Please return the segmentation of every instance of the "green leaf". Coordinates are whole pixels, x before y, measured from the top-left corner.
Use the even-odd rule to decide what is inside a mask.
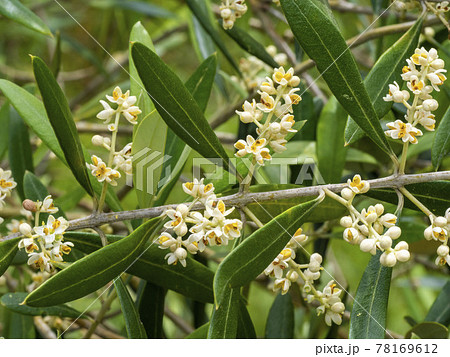
[[[249,283],[267,267],[285,246],[298,228],[302,225],[318,203],[317,200],[312,200],[289,209],[273,219],[263,227],[259,229],[248,237],[224,259],[219,266],[214,279],[214,290],[216,302],[220,302],[222,294],[231,288],[236,287],[243,286]]]
[[[196,18],[215,43],[220,50],[225,56],[229,62],[240,75],[239,68],[233,57],[229,52],[216,29],[214,27],[208,14],[205,10],[204,5],[201,0],[186,0],[187,4]]]
[[[20,236],[19,238],[15,238],[3,241],[0,241],[0,275],[1,277],[10,265],[14,258],[18,250],[18,244],[21,239]]]
[[[40,316],[51,316],[66,317],[75,319],[82,318],[87,318],[83,314],[76,310],[66,305],[60,305],[43,308],[41,307],[32,307],[24,305],[21,305],[24,300],[28,294],[24,292],[19,292],[15,293],[8,293],[2,296],[0,301],[3,306],[8,309],[17,313],[25,315]]]
[[[208,322],[198,328],[190,334],[189,335],[184,338],[186,339],[206,339],[208,335],[208,331],[209,329],[210,323]]]
[[[63,303],[77,299],[95,291],[103,286],[123,272],[128,270],[135,262],[137,256],[143,251],[146,241],[150,238],[160,222],[160,218],[153,218],[141,226],[127,237],[115,243],[108,245],[89,255],[75,262],[46,281],[29,295],[25,300],[25,305],[38,307],[43,306],[50,306]]]
[[[120,303],[123,316],[124,316],[126,329],[128,338],[133,339],[146,339],[147,337],[144,327],[140,319],[139,314],[136,309],[135,305],[127,288],[120,277],[114,280],[114,284]]]
[[[425,321],[431,321],[437,322],[443,325],[448,326],[450,325],[450,303],[449,305],[450,297],[450,280],[444,286],[425,317]]]
[[[325,106],[321,113],[317,126],[317,136],[316,153],[318,160],[318,168],[321,175],[326,183],[331,183],[340,182],[346,159],[346,149],[344,145],[344,132],[346,123],[347,115],[341,106],[333,96]]]
[[[150,17],[161,18],[172,18],[176,16],[173,13],[161,7],[141,1],[133,1],[111,0],[97,0],[89,3],[89,5],[96,8],[105,9],[120,9],[133,11]]]
[[[415,335],[422,339],[448,339],[448,329],[443,325],[436,322],[424,322],[419,324],[418,324],[411,329],[405,334],[405,339],[415,338],[413,336]]]
[[[443,159],[449,154],[450,150],[450,106],[446,112],[441,121],[436,131],[431,151],[432,157],[432,163],[435,168],[438,169]]]
[[[48,195],[47,189],[32,172],[27,171],[24,176],[24,181],[25,197],[33,201],[39,201],[43,202],[43,201]]]
[[[253,339],[257,338],[255,329],[245,303],[242,297],[239,301],[238,322],[237,330],[236,334],[236,338],[241,339]]]
[[[148,338],[164,338],[163,324],[166,289],[148,282],[145,282],[145,287],[139,305],[139,314],[144,326]]]
[[[61,68],[61,59],[62,55],[61,48],[61,35],[59,29],[56,34],[56,42],[52,58],[51,66],[52,72],[55,78],[57,78]]]
[[[350,321],[349,339],[382,339],[385,337],[386,319],[392,268],[382,266],[379,260],[381,255],[380,250],[371,259],[365,270],[357,290],[351,314]]]
[[[294,316],[294,308],[291,296],[288,294],[283,295],[279,294],[275,299],[270,309],[266,324],[265,333],[265,339],[290,339],[294,338],[294,329],[295,325]]]
[[[9,142],[8,142],[10,115],[10,110],[9,103],[5,102],[0,109],[0,126],[2,129],[0,132],[0,159],[1,161],[6,152],[7,151]]]
[[[9,138],[9,151],[8,149],[10,166],[14,180],[18,183],[16,188],[21,200],[25,199],[23,180],[26,170],[33,171],[33,165],[32,152],[28,130],[23,120],[15,110],[11,108],[10,115]]]
[[[181,266],[181,264],[173,265],[168,265],[164,258],[168,251],[160,249],[156,244],[151,243],[147,243],[142,254],[139,258],[127,271],[131,274],[135,275],[153,284],[173,290],[183,295],[202,302],[213,302],[213,293],[212,286],[214,273],[204,265],[188,257],[186,267]],[[73,242],[77,249],[89,254],[101,248],[101,240],[97,234],[76,232],[66,232],[65,238]],[[109,242],[117,242],[123,239],[122,236],[107,236]]]
[[[450,206],[450,181],[435,181],[433,182],[428,182],[406,185],[405,188],[434,213],[438,215],[443,215],[448,207]],[[398,201],[398,197],[394,190],[386,187],[381,189],[370,189],[365,195],[370,197],[397,205]],[[420,209],[407,198],[405,197],[404,206],[421,212]]]
[[[179,137],[200,154],[207,158],[221,158],[225,168],[229,169],[228,157],[220,142],[206,120],[201,110],[193,97],[180,80],[164,62],[153,52],[150,49],[139,43],[135,43],[132,48],[132,54],[134,61],[145,87],[152,97],[155,105],[159,113],[168,125]]]
[[[26,123],[52,152],[65,163],[65,157],[46,114],[45,108],[42,102],[26,90],[9,81],[0,78],[0,89],[8,99]]]
[[[48,36],[53,36],[50,30],[47,26],[39,17],[26,7],[17,0],[0,0],[0,14],[22,25],[35,31]]]
[[[279,65],[266,50],[263,45],[254,39],[248,32],[235,25],[230,29],[224,30],[226,34],[230,36],[239,46],[250,54],[258,58],[273,68],[278,68]],[[221,26],[223,21],[220,21]]]
[[[365,79],[364,84],[367,90],[368,94],[377,114],[378,118],[382,118],[388,113],[392,106],[393,102],[387,102],[382,99],[388,91],[389,85],[396,81],[401,85],[403,81],[401,77],[403,67],[406,61],[413,53],[418,44],[423,22],[423,17],[421,17],[402,37],[379,58]],[[364,132],[352,118],[349,117],[345,131],[345,140],[347,145],[355,142],[364,136]]]
[[[10,313],[9,330],[6,336],[10,339],[33,339],[36,337],[35,334],[34,323],[33,318],[34,317],[16,313]]]
[[[239,301],[241,298],[240,291],[240,287],[235,288],[230,288],[225,290],[218,306],[214,310],[211,319],[208,334],[208,339],[232,339],[236,338],[237,333],[239,309]]]
[[[393,153],[388,143],[366,89],[363,83],[354,58],[334,20],[327,10],[326,6],[319,0],[281,0],[282,7],[289,24],[296,38],[309,57],[314,60],[320,73],[337,99],[345,109],[374,142],[388,154],[392,157]]]
[[[94,192],[89,177],[86,166],[82,147],[72,115],[66,98],[51,72],[44,62],[39,57],[32,57],[32,61],[34,74],[43,99],[44,104],[48,117],[65,156],[68,165],[76,179],[86,191],[89,195],[94,196]]]

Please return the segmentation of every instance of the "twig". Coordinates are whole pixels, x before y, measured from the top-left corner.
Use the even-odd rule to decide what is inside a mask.
[[[33,321],[34,319],[34,324],[36,328],[41,336],[47,339],[56,339],[57,337],[53,330],[51,329],[49,325],[45,323],[45,322],[41,316],[34,316]]]
[[[167,307],[164,307],[164,314],[179,328],[184,332],[188,334],[192,333],[195,329],[189,324],[179,316],[177,315]]]

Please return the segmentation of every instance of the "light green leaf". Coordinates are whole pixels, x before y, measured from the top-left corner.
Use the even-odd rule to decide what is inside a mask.
[[[437,322],[445,326],[450,326],[450,281],[448,281],[444,286],[425,317],[425,321],[432,321]]]
[[[135,305],[127,288],[120,277],[114,280],[114,284],[120,303],[123,316],[124,316],[126,329],[128,338],[133,339],[146,339],[147,337],[144,327],[140,319],[139,314],[136,309]]]
[[[207,11],[205,11],[201,0],[186,0],[187,4],[196,18],[217,46],[237,72],[240,74],[239,68],[233,57],[229,52],[216,29],[215,29]]]
[[[176,16],[173,13],[159,6],[141,1],[133,1],[111,0],[97,0],[89,3],[89,5],[95,8],[104,9],[120,9],[133,11],[150,17],[161,18],[171,18]]]
[[[211,319],[208,334],[208,339],[232,339],[236,338],[237,333],[239,309],[239,300],[241,299],[240,292],[240,287],[235,288],[228,288],[224,291],[219,304],[214,310]]]
[[[12,312],[10,314],[9,328],[6,334],[7,338],[12,339],[35,339],[35,330],[34,325],[33,318],[34,317],[16,313]]]
[[[52,36],[51,32],[47,25],[35,14],[17,0],[0,0],[0,14],[22,25],[35,31],[48,36]]]
[[[186,339],[206,339],[208,335],[208,331],[209,329],[210,323],[208,322],[198,328],[190,334],[189,335],[184,338]]]
[[[424,322],[416,325],[406,333],[405,338],[407,339],[414,338],[414,335],[422,339],[448,339],[448,329],[443,325],[436,322]]]
[[[342,172],[344,168],[346,160],[346,149],[344,145],[344,132],[347,118],[347,114],[333,96],[325,106],[319,118],[317,126],[317,136],[316,153],[318,160],[318,170],[326,183],[333,183],[341,181]]]
[[[139,304],[139,314],[148,338],[164,338],[163,324],[164,312],[165,298],[167,290],[164,288],[145,281],[145,285]]]
[[[407,58],[411,56],[418,45],[419,37],[421,32],[423,21],[422,16],[402,37],[379,58],[365,79],[364,84],[367,90],[368,94],[377,114],[378,118],[382,118],[388,113],[392,106],[393,102],[387,102],[382,99],[388,91],[389,85],[396,81],[401,85],[402,81],[401,74]],[[348,118],[347,125],[345,132],[345,140],[347,145],[352,143],[360,139],[365,135],[364,132],[352,118]]]
[[[32,152],[28,130],[24,122],[17,112],[11,107],[10,115],[9,138],[9,148],[8,150],[10,167],[14,178],[17,183],[17,187],[16,188],[21,200],[25,200],[25,196],[23,184],[23,179],[26,171],[33,171],[33,163]]]
[[[51,124],[62,149],[68,165],[76,179],[86,191],[89,195],[94,196],[94,192],[90,181],[85,162],[84,154],[74,121],[66,98],[51,72],[44,62],[39,57],[32,57],[33,69],[36,80],[41,93],[46,111]]]
[[[35,307],[56,305],[77,299],[87,295],[100,288],[116,277],[124,271],[128,270],[134,263],[138,254],[142,252],[145,244],[158,226],[160,222],[160,218],[153,218],[141,226],[127,237],[115,243],[108,245],[89,255],[75,262],[46,281],[35,290],[29,294],[25,300],[26,305]]]
[[[152,97],[155,105],[159,113],[171,129],[190,146],[206,158],[221,158],[225,168],[229,169],[228,157],[220,142],[206,120],[201,110],[193,97],[180,80],[164,62],[152,51],[140,43],[135,43],[132,49],[132,53],[134,61],[145,87]]]
[[[249,283],[267,267],[285,246],[295,232],[305,221],[318,203],[317,200],[312,200],[289,209],[273,219],[263,227],[259,229],[248,237],[224,259],[219,266],[214,279],[214,291],[216,303],[221,301],[221,297],[223,293],[231,288],[243,286]]]
[[[2,276],[7,269],[9,267],[15,256],[18,251],[18,244],[21,239],[22,238],[15,238],[13,239],[6,240],[4,241],[0,241],[0,276]]]
[[[248,32],[235,25],[230,29],[224,30],[239,46],[250,54],[258,58],[273,68],[278,68],[279,65],[266,50],[263,45],[254,39]],[[223,21],[220,21],[221,26]]]
[[[181,266],[181,264],[173,265],[168,265],[164,258],[168,251],[160,249],[156,244],[151,243],[147,243],[142,254],[139,258],[126,272],[137,276],[153,284],[170,289],[198,301],[205,302],[213,302],[213,293],[212,286],[214,273],[204,265],[188,257],[186,267]],[[66,239],[73,242],[78,250],[89,254],[101,248],[101,240],[97,234],[76,232],[67,232],[65,235]],[[111,236],[107,236],[109,242],[117,242],[124,239],[120,236]]]
[[[381,265],[380,260],[381,252],[379,251],[371,259],[365,270],[362,278],[359,284],[354,301],[350,319],[350,325],[349,338],[354,339],[383,339],[385,335],[387,310],[392,269]]]
[[[66,305],[61,305],[53,306],[45,308],[39,307],[32,307],[24,305],[21,305],[24,300],[28,294],[24,292],[18,292],[16,293],[8,293],[2,296],[0,301],[2,305],[8,309],[17,313],[25,315],[40,316],[51,316],[66,317],[75,319],[82,318],[87,318],[83,314],[76,310]]]
[[[290,339],[294,338],[294,329],[295,325],[294,316],[294,308],[291,296],[288,294],[283,295],[279,294],[275,299],[270,309],[266,324],[265,331],[265,339]]]
[[[441,120],[439,126],[436,131],[431,151],[432,155],[432,161],[434,168],[438,169],[443,159],[449,154],[450,150],[450,106]]]
[[[282,7],[289,24],[297,40],[305,51],[315,62],[319,71],[335,96],[344,108],[376,144],[392,157],[393,153],[387,141],[374,108],[362,80],[354,58],[340,31],[324,5],[320,0],[281,0]]]

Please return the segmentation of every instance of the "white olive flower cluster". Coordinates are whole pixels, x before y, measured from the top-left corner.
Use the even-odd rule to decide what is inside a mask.
[[[183,190],[195,199],[189,206],[181,204],[174,209],[168,209],[163,214],[171,219],[163,226],[173,233],[163,232],[156,241],[161,249],[168,249],[171,251],[164,258],[167,259],[168,264],[175,264],[179,261],[185,267],[186,263],[187,252],[193,254],[204,251],[206,246],[227,245],[229,241],[241,236],[242,222],[238,219],[231,219],[226,217],[234,210],[234,207],[227,210],[222,200],[217,201],[213,184],[204,184],[202,178],[199,182],[196,178],[193,182],[188,182],[183,184]],[[196,211],[192,212],[191,209],[196,202],[201,202],[206,206],[203,214]]]
[[[438,57],[437,51],[433,47],[429,52],[423,47],[415,50],[415,54],[411,58],[407,60],[408,65],[403,67],[402,79],[406,82],[408,90],[402,90],[397,82],[389,85],[389,94],[383,98],[386,101],[393,101],[397,103],[402,103],[407,109],[407,113],[405,116],[406,122],[399,120],[387,124],[389,130],[385,131],[386,135],[394,139],[401,139],[404,143],[408,142],[414,144],[418,142],[417,137],[423,135],[422,131],[416,127],[419,124],[428,131],[434,131],[435,125],[435,115],[431,113],[438,108],[439,104],[431,95],[433,90],[440,91],[439,86],[443,84],[446,79],[444,65],[444,61]],[[414,96],[411,104],[407,101],[410,99],[410,91]]]
[[[11,175],[11,171],[9,170],[4,170],[0,167],[0,208],[2,208],[5,204],[5,198],[11,195],[12,190],[17,186],[17,184],[14,180]],[[0,219],[0,224],[2,224],[4,220],[1,216]]]
[[[239,68],[242,74],[242,78],[235,76],[232,77],[233,80],[240,83],[243,87],[249,91],[259,87],[269,73],[273,71],[273,68],[272,68],[264,62],[254,56],[249,56],[245,58],[241,58],[239,64]],[[286,53],[278,53],[276,46],[271,45],[266,48],[267,53],[281,66],[287,65],[288,60]]]
[[[243,105],[243,111],[236,111],[243,123],[256,123],[258,138],[254,139],[252,136],[248,135],[246,139],[237,141],[234,146],[238,150],[235,155],[237,157],[242,157],[252,153],[254,161],[261,165],[264,165],[264,161],[272,159],[268,146],[276,153],[284,152],[285,148],[287,134],[298,132],[292,127],[295,123],[293,114],[293,104],[297,104],[301,101],[301,97],[296,93],[299,89],[300,78],[294,75],[294,70],[292,67],[286,72],[282,66],[273,72],[272,78],[266,77],[266,81],[261,84],[258,93],[261,98],[258,104],[254,99],[252,103],[245,101]],[[267,114],[264,122],[262,125],[264,114]],[[271,119],[275,116],[275,120]]]
[[[40,213],[57,213],[58,209],[53,204],[53,200],[50,195],[45,198],[43,202],[33,202],[29,200],[24,201],[24,206],[28,206],[31,211],[36,212],[36,223],[33,229],[29,223],[21,223],[19,226],[19,231],[24,237],[18,244],[19,249],[24,248],[29,257],[28,260],[28,265],[32,266],[41,271],[52,272],[54,268],[53,262],[63,262],[63,254],[69,254],[74,245],[70,242],[65,242],[63,235],[70,224],[62,217],[56,218],[52,215],[49,216],[46,223],[43,221],[41,227],[37,225]]]
[[[341,195],[350,214],[341,218],[340,223],[345,229],[343,233],[343,237],[349,244],[359,245],[362,252],[369,252],[374,256],[378,248],[383,253],[380,257],[380,263],[385,266],[392,267],[398,262],[404,262],[409,260],[410,256],[408,243],[401,241],[392,247],[393,241],[399,238],[401,234],[401,229],[396,225],[397,221],[397,217],[393,214],[389,213],[384,213],[384,206],[379,203],[364,209],[360,212],[353,206],[352,202],[356,194],[365,193],[370,189],[369,183],[361,179],[360,175],[355,175],[353,179],[347,182],[348,187],[346,187],[341,191]]]
[[[449,11],[450,10],[449,1],[445,1],[438,3],[434,4],[435,6],[436,11],[440,13],[444,13]]]
[[[227,30],[232,28],[237,18],[239,18],[246,13],[247,9],[247,5],[246,5],[244,0],[226,0],[221,3],[220,9],[220,14],[223,20],[223,28]]]
[[[392,0],[393,5],[396,11],[401,11],[401,12],[414,10],[419,8],[419,2],[415,0]]]
[[[131,124],[137,124],[137,117],[141,112],[139,108],[135,106],[136,100],[136,96],[130,96],[130,92],[123,93],[119,87],[115,87],[112,96],[106,96],[109,101],[118,105],[116,109],[112,109],[109,104],[102,100],[100,102],[104,108],[96,117],[105,121],[105,123],[109,123],[114,116],[115,118],[114,123],[108,125],[108,129],[112,132],[112,138],[95,135],[92,138],[92,144],[105,148],[109,153],[109,158],[106,164],[102,159],[95,155],[90,156],[92,163],[86,163],[87,168],[91,170],[91,174],[100,182],[106,182],[116,187],[117,181],[121,176],[119,169],[127,175],[132,175],[132,154],[131,156],[132,143],[126,144],[124,148],[116,152],[116,139],[119,123],[120,116],[123,115]]]
[[[314,281],[319,279],[322,268],[322,256],[317,253],[311,254],[309,264],[299,264],[294,260],[296,255],[296,249],[306,242],[308,238],[303,232],[301,228],[299,228],[286,246],[263,272],[267,275],[275,278],[273,289],[275,291],[281,290],[281,294],[286,294],[294,282],[303,287],[302,290],[307,295],[306,300],[310,303],[316,300],[321,304],[317,309],[318,315],[324,313],[326,323],[330,326],[332,321],[337,324],[341,324],[342,320],[342,315],[345,310],[345,306],[340,299],[341,290],[335,287],[334,281],[329,282],[322,292],[318,291],[314,286]]]
[[[450,259],[448,242],[450,229],[450,208],[448,208],[445,213],[444,217],[441,216],[437,217],[431,216],[430,219],[432,224],[424,230],[424,235],[427,240],[433,240],[437,241],[442,244],[437,248],[437,254],[438,256],[435,261],[435,265],[443,265],[447,264],[450,265]]]

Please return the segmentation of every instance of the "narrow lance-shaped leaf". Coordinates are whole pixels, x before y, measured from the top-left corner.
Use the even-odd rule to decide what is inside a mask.
[[[151,96],[158,111],[170,128],[184,141],[195,150],[206,158],[221,158],[225,169],[229,169],[228,157],[220,142],[208,123],[197,103],[178,77],[173,72],[153,51],[139,43],[134,43],[132,49],[132,55],[137,69],[146,89]]]
[[[319,71],[335,96],[344,108],[375,143],[389,155],[393,157],[393,153],[387,141],[374,108],[371,102],[352,54],[334,20],[327,10],[326,6],[319,0],[281,0],[282,7],[289,24],[296,38],[306,52],[315,62]]]
[[[450,281],[446,281],[448,282],[444,286],[425,317],[425,321],[432,321],[437,322],[445,326],[449,326],[450,324]]]
[[[6,240],[4,241],[0,241],[0,275],[1,277],[10,265],[14,258],[18,250],[18,244],[21,239],[22,238],[15,238],[13,239]]]
[[[385,335],[387,309],[392,269],[381,265],[380,260],[381,252],[379,252],[373,256],[365,270],[362,278],[359,284],[354,301],[350,319],[350,325],[349,338],[354,339],[383,339]]]
[[[436,131],[431,152],[432,154],[432,161],[434,168],[438,169],[442,161],[450,152],[450,106],[441,120],[441,121],[437,130]]]
[[[279,65],[266,50],[263,45],[254,39],[248,32],[241,29],[235,25],[230,29],[224,30],[226,34],[230,36],[239,46],[250,54],[258,58],[270,66],[274,68],[279,67]],[[222,21],[219,22],[222,24]]]
[[[148,338],[164,338],[163,324],[164,312],[165,298],[167,290],[164,288],[145,281],[145,286],[139,304],[139,314]]]
[[[422,339],[447,339],[449,334],[448,328],[441,324],[434,322],[424,322],[416,325],[405,334],[405,339],[416,338],[418,337]]]
[[[407,58],[413,54],[418,44],[423,22],[422,16],[402,37],[379,58],[365,79],[364,84],[367,89],[368,94],[377,114],[380,119],[384,117],[392,107],[393,102],[387,102],[382,99],[388,93],[389,85],[396,81],[401,85],[402,81],[401,75],[403,67]],[[350,144],[360,139],[364,136],[364,132],[352,118],[349,117],[345,131],[345,138],[346,144]]]
[[[0,0],[0,14],[33,30],[48,36],[52,36],[51,32],[47,25],[39,17],[26,7],[17,0]]]
[[[275,299],[270,309],[266,324],[265,331],[265,338],[274,339],[292,339],[294,336],[294,329],[295,325],[294,316],[294,308],[291,296],[288,294],[283,295],[279,293]]]
[[[236,338],[241,339],[257,339],[255,328],[252,321],[245,302],[243,298],[239,300],[238,323],[236,335]]]
[[[196,18],[217,46],[237,72],[240,74],[239,68],[234,59],[230,54],[216,29],[214,27],[210,19],[209,15],[203,8],[200,0],[186,0],[187,4]]]
[[[77,299],[95,291],[103,286],[133,265],[138,254],[142,252],[145,244],[159,224],[160,218],[153,218],[135,230],[132,234],[116,243],[110,244],[95,252],[75,262],[68,267],[52,277],[28,295],[25,301],[26,305],[39,307],[42,306],[50,306],[63,303]]]
[[[10,107],[9,102],[6,101],[2,106],[0,109],[0,126],[2,129],[0,132],[0,160],[2,160],[4,155],[6,152],[8,148],[9,123],[10,121]]]
[[[143,339],[147,338],[147,336],[143,325],[140,319],[139,314],[136,309],[135,305],[127,288],[120,277],[114,280],[114,284],[120,303],[123,316],[124,316],[126,329],[128,338],[133,339]]]
[[[216,303],[220,303],[221,297],[223,293],[231,288],[242,286],[249,283],[267,267],[285,246],[298,228],[302,225],[318,203],[318,200],[312,200],[289,209],[272,220],[247,238],[227,256],[219,266],[214,279],[214,290]]]
[[[220,300],[220,303],[213,312],[208,332],[208,339],[231,339],[236,338],[238,324],[239,304],[239,300],[241,299],[240,292],[240,287],[235,288],[230,288],[225,290]]]
[[[50,70],[40,58],[36,57],[32,57],[33,69],[36,80],[41,93],[47,114],[70,169],[77,180],[90,195],[94,197],[94,192],[90,182],[86,166],[82,147],[72,115],[66,98]]]

